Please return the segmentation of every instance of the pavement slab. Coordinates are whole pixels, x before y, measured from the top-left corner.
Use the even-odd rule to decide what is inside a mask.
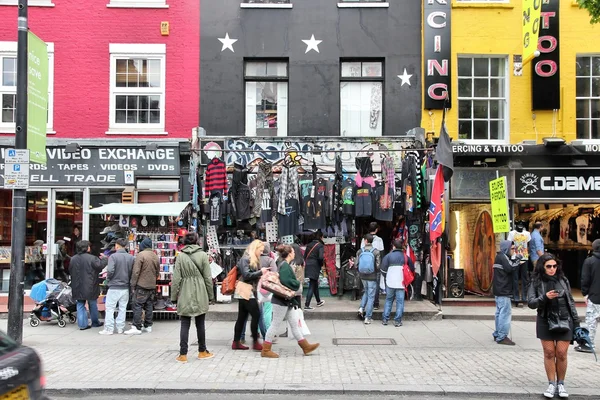
[[[312,355],[304,356],[294,340],[280,337],[272,348],[281,355],[279,359],[262,359],[259,353],[251,351],[232,351],[233,322],[207,320],[207,346],[216,356],[208,360],[196,360],[195,329],[191,329],[189,359],[187,365],[175,362],[179,349],[179,321],[156,321],[151,334],[129,337],[124,335],[100,336],[97,328],[81,332],[74,324],[61,329],[54,323],[43,323],[34,329],[25,321],[24,344],[34,347],[42,357],[50,393],[118,393],[197,392],[365,394],[370,393],[450,395],[469,397],[494,394],[503,395],[507,398],[536,397],[544,390],[546,381],[541,346],[535,335],[535,323],[527,321],[513,321],[511,335],[517,346],[511,347],[498,345],[492,340],[493,322],[485,320],[451,320],[404,321],[403,327],[383,326],[378,320],[367,326],[357,320],[314,320],[307,322],[312,334],[306,339],[321,343],[321,347]],[[600,398],[600,363],[596,363],[592,355],[574,352],[571,347],[566,383],[570,392],[584,398]],[[334,338],[393,338],[397,345],[333,345]],[[0,329],[6,329],[6,321],[0,321]]]

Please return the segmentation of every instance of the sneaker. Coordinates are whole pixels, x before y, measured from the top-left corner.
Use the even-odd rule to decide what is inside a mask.
[[[368,318],[365,318],[364,323],[366,325],[370,325],[372,323],[372,319]]]
[[[207,349],[206,351],[200,352],[198,354],[198,359],[206,359],[213,358],[214,356],[214,354],[209,352]]]
[[[364,311],[362,307],[360,307],[358,311],[358,313],[359,319],[364,320],[365,316],[364,318]]]
[[[379,310],[379,305],[376,306],[375,305],[373,309],[375,310]]]
[[[395,327],[401,327],[403,325],[402,322],[403,321],[395,321],[394,324]]]
[[[305,310],[307,311],[314,310],[314,308],[310,306],[305,306],[304,309]]]
[[[516,344],[512,340],[507,337],[502,340],[497,342],[498,344],[505,345],[513,346]]]
[[[142,331],[137,328],[138,327],[132,326],[131,329],[125,332],[124,331],[125,335],[141,335],[142,333]]]
[[[564,384],[558,384],[557,387],[558,394],[560,398],[568,398],[569,396],[565,388]]]
[[[382,324],[383,326],[387,326],[388,325],[388,321],[386,320],[382,320]]]
[[[182,363],[187,363],[187,355],[179,355],[176,359],[177,362]]]
[[[143,327],[141,331],[145,333],[150,333],[152,332],[152,328],[151,326],[149,327]]]
[[[317,307],[321,307],[326,303],[323,301],[321,301],[317,303]]]
[[[124,332],[124,330],[122,329],[118,329],[117,332],[117,334],[123,334]]]
[[[554,383],[550,383],[548,387],[544,393],[543,392],[544,397],[549,398],[554,398],[556,391],[556,387]]]
[[[106,330],[103,330],[99,331],[99,334],[102,335],[113,335],[113,332],[111,331]]]

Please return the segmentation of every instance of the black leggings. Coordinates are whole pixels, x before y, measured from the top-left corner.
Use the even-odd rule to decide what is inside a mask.
[[[187,355],[188,351],[189,329],[190,331],[192,317],[180,316],[181,325],[180,326],[180,355]],[[194,317],[195,321],[198,343],[199,352],[206,351],[205,330],[205,317],[206,313],[198,316]]]
[[[239,299],[238,304],[238,318],[235,325],[234,337],[234,341],[239,342],[241,338],[243,329],[250,314],[251,318],[251,333],[252,337],[255,342],[258,340],[258,328],[260,316],[260,311],[258,303],[256,299],[244,300],[246,299]]]
[[[313,294],[314,295],[317,302],[318,303],[320,303],[319,287],[319,281],[316,279],[309,279],[309,286],[305,305],[308,307],[309,306],[312,299]]]

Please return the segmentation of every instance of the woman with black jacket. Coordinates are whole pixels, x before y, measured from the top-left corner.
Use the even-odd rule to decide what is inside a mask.
[[[257,286],[259,281],[263,274],[267,272],[268,268],[260,268],[260,258],[264,249],[264,243],[259,240],[254,240],[248,247],[242,258],[238,262],[237,267],[240,278],[239,281],[252,285],[252,293],[249,299],[239,298],[238,303],[238,318],[235,325],[234,338],[232,345],[232,350],[248,350],[249,348],[241,343],[241,338],[243,329],[249,314],[251,317],[251,332],[253,340],[253,350],[262,351],[262,346],[258,339],[258,328],[260,316],[260,310],[257,298]]]
[[[567,353],[569,346],[573,339],[574,329],[579,326],[579,319],[569,283],[565,277],[559,262],[552,254],[544,253],[538,260],[534,269],[531,283],[528,289],[528,306],[532,309],[537,309],[536,330],[536,337],[541,340],[544,353],[544,366],[548,377],[549,385],[543,396],[553,398],[557,391],[560,398],[567,398],[568,394],[565,388],[564,383],[567,367]],[[550,330],[549,316],[560,321],[567,322],[565,327],[562,331]]]
[[[318,290],[320,273],[324,262],[324,244],[322,240],[323,234],[320,230],[314,233],[313,239],[306,247],[304,259],[305,259],[305,275],[309,280],[309,285],[304,310],[310,310],[314,309],[310,305],[313,295],[314,295],[317,302],[317,307],[323,306],[325,302],[320,299],[319,292]]]

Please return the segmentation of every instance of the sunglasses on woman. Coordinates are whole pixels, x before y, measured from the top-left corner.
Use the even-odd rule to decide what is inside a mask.
[[[555,269],[557,268],[557,264],[555,263],[551,264],[545,264],[544,268],[545,267],[547,269]]]

